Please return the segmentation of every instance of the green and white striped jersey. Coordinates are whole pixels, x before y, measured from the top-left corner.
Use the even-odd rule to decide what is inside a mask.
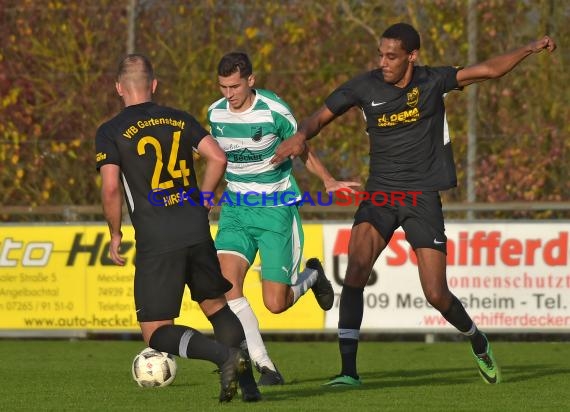
[[[261,89],[255,89],[255,98],[251,107],[242,112],[236,113],[230,111],[227,99],[222,97],[208,108],[208,120],[212,134],[226,154],[228,161],[225,177],[227,186],[223,201],[231,204],[251,206],[276,206],[293,203],[300,198],[299,188],[292,174],[292,161],[288,160],[278,165],[271,164],[270,161],[280,143],[294,134],[297,130],[297,123],[287,104],[273,92]],[[247,193],[247,200],[244,204],[244,197]]]

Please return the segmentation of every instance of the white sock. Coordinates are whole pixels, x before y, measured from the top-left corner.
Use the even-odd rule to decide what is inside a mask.
[[[236,315],[239,319],[243,327],[247,343],[249,355],[253,362],[261,367],[266,366],[275,372],[276,369],[268,354],[259,330],[259,323],[248,301],[245,297],[242,297],[237,299],[229,300],[228,304],[230,308]]]
[[[318,273],[315,269],[305,268],[305,270],[298,275],[297,280],[295,284],[290,287],[293,291],[293,304],[302,296],[314,285],[317,279]]]

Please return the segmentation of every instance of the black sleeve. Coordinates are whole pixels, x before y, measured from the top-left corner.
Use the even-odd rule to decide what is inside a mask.
[[[204,137],[210,134],[192,115],[188,115],[189,119],[188,121],[190,126],[188,129],[190,134],[191,144],[194,149],[198,149],[197,148],[200,142]]]
[[[325,104],[331,112],[338,116],[343,114],[352,107],[359,106],[359,100],[357,97],[355,84],[357,79],[352,79],[335,89],[325,100]]]
[[[447,66],[443,67],[434,68],[433,70],[437,72],[441,81],[442,94],[446,93],[453,90],[461,90],[462,88],[458,86],[457,79],[457,73],[462,67]]]
[[[96,168],[99,172],[100,167],[105,164],[115,164],[120,166],[120,155],[115,141],[111,135],[109,128],[105,124],[98,128],[95,139],[96,155]]]

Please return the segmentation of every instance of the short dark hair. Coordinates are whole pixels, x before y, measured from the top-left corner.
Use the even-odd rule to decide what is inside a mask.
[[[228,77],[234,73],[239,72],[241,78],[246,78],[251,75],[253,71],[252,64],[247,54],[242,52],[232,52],[223,56],[218,65],[218,75],[224,77]]]
[[[119,64],[117,72],[117,81],[119,81],[120,77],[124,75],[131,74],[135,72],[139,72],[146,77],[146,81],[150,83],[154,78],[154,71],[152,65],[150,61],[145,55],[139,54],[128,54]]]
[[[404,49],[410,54],[413,50],[420,50],[420,38],[419,34],[416,29],[412,26],[406,23],[398,23],[391,26],[382,34],[382,38],[393,39],[400,40]]]

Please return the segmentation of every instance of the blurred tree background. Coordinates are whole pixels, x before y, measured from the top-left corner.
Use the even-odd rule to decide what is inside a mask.
[[[420,65],[466,65],[469,47],[467,29],[467,0],[388,0],[244,1],[216,0],[88,0],[84,1],[0,0],[0,193],[0,206],[100,205],[100,182],[95,169],[94,136],[98,125],[111,117],[123,107],[113,87],[117,64],[133,43],[135,52],[147,54],[153,62],[160,84],[154,101],[188,110],[205,125],[207,107],[220,96],[216,73],[217,62],[224,53],[238,49],[250,53],[257,77],[257,87],[273,90],[289,103],[299,121],[317,109],[336,86],[357,74],[377,66],[377,41],[386,26],[403,20],[416,26],[422,37]],[[481,61],[550,33],[560,46],[554,54],[531,56],[505,77],[478,85],[477,118],[476,201],[554,201],[570,199],[569,169],[570,165],[570,78],[568,45],[570,41],[570,2],[563,0],[476,0],[478,35],[477,60]],[[339,178],[365,180],[368,172],[368,142],[360,112],[354,108],[322,132],[312,143],[331,172]],[[459,187],[444,194],[444,201],[466,200],[467,92],[455,92],[446,97],[447,111],[458,169]],[[319,181],[304,171],[301,163],[295,165],[297,178],[303,190],[323,190]],[[129,37],[129,21],[134,23],[134,37]]]

